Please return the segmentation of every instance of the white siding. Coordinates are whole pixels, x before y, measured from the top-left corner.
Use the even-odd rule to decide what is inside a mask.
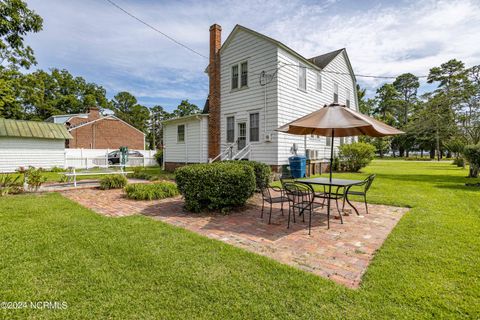
[[[286,66],[280,69],[278,73],[278,120],[275,126],[278,127],[316,110],[322,107],[333,102],[333,85],[335,81],[339,86],[339,104],[345,104],[345,89],[349,87],[351,98],[351,108],[357,110],[355,95],[356,96],[355,85],[348,67],[346,58],[343,53],[337,56],[334,60],[327,65],[321,74],[322,78],[322,91],[316,90],[317,70],[307,69],[307,90],[303,91],[298,88],[298,67],[292,66]],[[278,164],[287,164],[289,155],[291,157],[290,149],[293,143],[297,143],[299,147],[299,154],[305,154],[304,141],[304,137],[278,133]],[[326,137],[313,137],[307,136],[307,149],[320,150],[319,158],[329,158],[329,152],[330,148],[326,146]],[[298,65],[299,60],[291,54],[280,48],[278,50],[278,60],[280,65],[285,64],[294,64]],[[327,71],[346,73],[346,75],[332,73]],[[340,140],[335,138],[335,145],[338,146]]]
[[[208,120],[206,116],[199,116],[199,118],[192,118],[166,123],[164,127],[164,156],[165,162],[196,163],[208,162],[208,139],[207,135],[208,127]],[[185,143],[177,143],[177,125],[185,125]]]
[[[0,137],[0,172],[13,172],[20,167],[29,167],[27,166],[41,167],[47,169],[55,166],[60,167],[64,167],[64,147],[65,141],[63,140],[27,138]]]
[[[244,30],[240,30],[234,35],[228,46],[221,50],[221,152],[229,145],[226,141],[226,117],[235,115],[235,141],[238,136],[238,122],[247,122],[247,145],[249,141],[249,113],[259,112],[260,119],[259,142],[252,142],[250,160],[260,161],[270,164],[277,164],[277,142],[264,142],[265,132],[272,133],[277,127],[277,92],[276,77],[267,86],[267,108],[265,108],[265,87],[260,85],[260,72],[267,71],[270,75],[276,70],[277,48],[274,44]],[[231,65],[248,60],[248,88],[231,91]]]

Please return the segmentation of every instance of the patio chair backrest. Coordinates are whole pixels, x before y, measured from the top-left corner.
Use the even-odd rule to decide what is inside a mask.
[[[285,182],[284,187],[285,190],[288,198],[290,202],[291,201],[295,203],[307,201],[311,201],[313,198],[313,190],[307,185],[299,183],[293,182]]]
[[[373,174],[368,177],[367,176],[365,187],[365,194],[368,191],[372,184],[374,179],[375,179],[376,175],[374,174]]]

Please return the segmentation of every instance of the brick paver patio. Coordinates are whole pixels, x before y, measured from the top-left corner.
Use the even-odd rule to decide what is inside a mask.
[[[154,201],[135,201],[124,198],[121,190],[100,191],[96,189],[64,190],[63,195],[103,215],[114,217],[142,214],[189,230],[274,259],[278,261],[327,278],[352,288],[358,287],[362,277],[375,252],[379,248],[398,221],[408,209],[381,205],[369,205],[369,214],[365,214],[364,204],[356,203],[361,215],[352,214],[345,217],[343,226],[337,219],[331,219],[331,228],[327,230],[325,209],[317,209],[312,222],[312,236],[308,235],[308,224],[300,218],[287,229],[286,215],[282,217],[278,206],[273,212],[271,225],[267,225],[268,213],[261,219],[261,199],[257,197],[252,198],[244,209],[234,212],[229,215],[201,214],[188,213],[183,210],[183,202],[181,197]]]

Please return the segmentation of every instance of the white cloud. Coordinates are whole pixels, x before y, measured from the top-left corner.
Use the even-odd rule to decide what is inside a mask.
[[[477,0],[451,1],[415,1],[359,7],[358,3],[328,0],[322,2],[293,0],[280,2],[252,0],[242,1],[138,1],[116,0],[119,5],[204,55],[208,55],[208,28],[215,21],[223,26],[224,40],[235,24],[242,24],[273,37],[308,57],[346,46],[355,71],[359,74],[396,75],[406,72],[417,74],[428,74],[428,69],[452,58],[462,59],[467,65],[480,64],[480,4]],[[56,67],[65,67],[74,73],[105,86],[111,95],[123,89],[130,91],[140,98],[155,98],[200,99],[206,97],[208,88],[207,78],[203,71],[207,63],[205,59],[195,55],[141,24],[104,1],[93,0],[79,1],[49,0],[29,0],[29,5],[45,18],[45,24],[43,32],[29,37],[29,41],[35,50],[41,68]],[[361,79],[361,83],[371,90],[379,84],[379,80]]]

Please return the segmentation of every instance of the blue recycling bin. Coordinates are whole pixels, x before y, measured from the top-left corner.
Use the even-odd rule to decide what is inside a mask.
[[[306,176],[306,157],[304,156],[291,156],[293,157],[289,157],[290,171],[293,178],[302,178]]]

